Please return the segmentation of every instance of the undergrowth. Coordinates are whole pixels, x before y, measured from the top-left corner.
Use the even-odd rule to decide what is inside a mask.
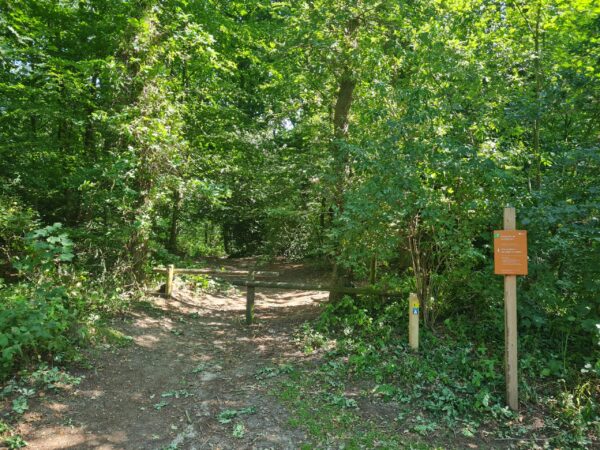
[[[455,442],[464,440],[465,444],[492,441],[498,443],[513,442],[517,445],[530,446],[541,445],[564,448],[587,448],[597,444],[600,428],[598,371],[588,365],[581,370],[571,369],[568,377],[553,377],[547,370],[547,360],[543,355],[544,342],[529,341],[527,348],[521,348],[520,369],[521,410],[517,414],[505,407],[504,390],[503,342],[472,321],[453,318],[434,330],[421,329],[421,345],[418,353],[412,352],[406,343],[407,315],[405,303],[401,301],[389,304],[385,307],[370,308],[370,300],[363,302],[346,297],[334,306],[329,305],[316,324],[306,324],[298,338],[306,353],[321,349],[323,361],[317,366],[308,366],[301,369],[301,373],[286,379],[278,396],[292,406],[294,414],[293,425],[303,426],[320,446],[335,441],[368,447],[395,448],[391,445],[382,445],[387,436],[404,436],[398,446],[426,437],[428,442]],[[367,436],[371,416],[366,412],[367,404],[388,405],[382,409],[394,411],[393,419],[366,441],[358,436]]]
[[[29,408],[29,401],[48,392],[64,391],[80,384],[82,378],[72,375],[57,367],[50,367],[43,362],[34,370],[23,370],[17,373],[5,383],[0,392],[0,406],[4,405],[3,417],[11,421],[17,421]],[[27,446],[27,444],[23,439],[7,422],[0,420],[0,442],[10,449],[15,449]]]
[[[120,284],[114,280],[110,286],[96,281],[89,273],[73,265],[72,261],[75,256],[74,245],[60,223],[32,231],[23,238],[19,254],[12,257],[12,265],[18,271],[15,283],[5,283],[0,277],[0,382],[6,380],[23,368],[32,368],[44,361],[50,364],[61,364],[71,361],[81,361],[80,348],[91,343],[114,340],[106,324],[108,318],[129,309],[131,296],[125,295],[113,286]]]

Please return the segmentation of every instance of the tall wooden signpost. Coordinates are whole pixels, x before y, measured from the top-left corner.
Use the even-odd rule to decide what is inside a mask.
[[[495,274],[504,275],[505,332],[505,364],[506,394],[508,406],[514,411],[518,410],[518,377],[517,370],[518,366],[517,349],[517,300],[516,275],[527,275],[528,271],[527,260],[527,232],[523,230],[516,230],[516,215],[515,208],[507,207],[504,211],[504,230],[494,230],[494,268]]]

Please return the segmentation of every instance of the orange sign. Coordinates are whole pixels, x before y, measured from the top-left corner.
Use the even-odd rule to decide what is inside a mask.
[[[500,275],[527,275],[528,271],[527,256],[527,231],[523,230],[496,230],[494,233],[494,273]]]

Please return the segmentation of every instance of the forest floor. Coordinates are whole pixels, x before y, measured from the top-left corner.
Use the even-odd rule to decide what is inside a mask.
[[[215,286],[207,293],[192,289],[193,277],[186,281],[177,277],[173,299],[166,299],[157,294],[149,294],[124,316],[109,323],[113,338],[86,352],[86,368],[71,368],[70,373],[80,378],[80,382],[54,390],[44,390],[29,398],[29,407],[14,425],[14,430],[35,450],[68,449],[142,449],[146,450],[263,449],[456,448],[508,448],[517,440],[496,440],[487,430],[467,439],[455,430],[438,432],[419,415],[419,427],[410,426],[401,417],[414,415],[406,405],[384,400],[376,391],[375,380],[355,379],[334,375],[337,362],[325,357],[333,342],[322,341],[313,347],[310,343],[310,328],[303,325],[321,315],[328,293],[288,290],[256,289],[256,324],[245,325],[245,289],[237,290],[228,285]],[[276,263],[264,269],[280,271],[279,281],[325,282],[324,270],[304,264]],[[227,260],[214,263],[229,269],[244,269],[254,264],[254,260]]]
[[[328,296],[322,292],[268,290],[258,291],[256,297],[257,324],[247,327],[244,322],[245,291],[231,290],[226,295],[212,294],[197,295],[178,281],[173,300],[150,296],[123,319],[116,320],[111,325],[129,341],[129,345],[106,345],[87,356],[92,368],[78,372],[82,377],[80,384],[58,393],[48,393],[41,398],[32,400],[16,429],[33,450],[63,449],[233,449],[252,448],[294,449],[308,440],[300,428],[290,426],[287,409],[274,398],[270,376],[280,364],[288,364],[308,358],[294,341],[294,333],[302,323],[319,315],[319,306]],[[317,281],[317,273],[300,265],[278,264],[268,268],[281,271],[280,281]],[[243,269],[250,261],[228,262],[228,268]]]

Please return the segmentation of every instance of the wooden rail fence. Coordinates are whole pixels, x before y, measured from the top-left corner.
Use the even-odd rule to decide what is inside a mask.
[[[173,288],[173,282],[175,274],[200,274],[228,276],[247,276],[247,279],[232,279],[227,281],[233,285],[246,287],[246,323],[250,326],[254,321],[255,288],[284,289],[333,292],[345,294],[357,294],[393,297],[402,297],[403,293],[392,290],[379,289],[372,287],[353,287],[335,286],[324,284],[316,284],[289,282],[281,282],[256,280],[257,277],[277,277],[280,273],[270,271],[238,270],[196,269],[178,268],[171,265],[167,267],[152,268],[154,273],[167,273],[164,295],[168,298],[172,298]],[[411,346],[414,350],[418,350],[418,333],[419,305],[415,294],[411,294],[409,302],[409,335]]]

